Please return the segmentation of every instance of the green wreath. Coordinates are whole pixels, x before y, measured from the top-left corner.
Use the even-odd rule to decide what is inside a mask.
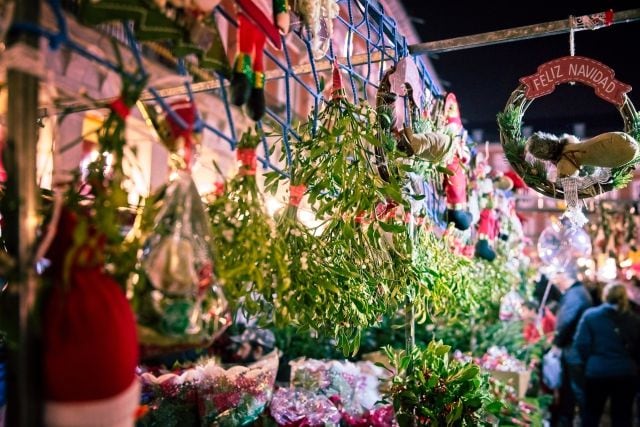
[[[512,93],[503,111],[497,115],[501,143],[507,159],[513,168],[529,187],[546,196],[561,199],[565,198],[562,187],[547,179],[547,165],[542,161],[537,159],[530,161],[526,159],[527,150],[526,145],[527,139],[522,136],[522,119],[527,109],[533,101],[525,96],[525,85],[521,84]],[[611,190],[625,187],[633,178],[635,166],[640,162],[640,156],[636,156],[632,161],[621,166],[612,168],[610,177],[607,181],[595,184],[578,190],[579,199],[593,197]],[[624,123],[624,131],[637,141],[640,137],[640,117],[630,99],[625,94],[623,102],[618,108]],[[583,169],[581,173],[588,172]]]

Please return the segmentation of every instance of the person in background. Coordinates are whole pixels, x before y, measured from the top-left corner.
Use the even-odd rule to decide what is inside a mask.
[[[609,284],[604,288],[602,305],[586,310],[580,321],[575,335],[574,344],[575,351],[584,367],[586,408],[582,427],[598,427],[607,399],[611,398],[610,414],[613,427],[630,427],[632,423],[632,409],[634,396],[638,385],[638,368],[640,361],[640,318],[630,311],[626,287],[621,284]]]
[[[521,308],[521,316],[523,323],[523,335],[526,342],[530,344],[533,344],[537,342],[544,336],[549,343],[550,343],[553,338],[553,334],[555,330],[556,322],[556,318],[550,310],[546,306],[543,310],[543,315],[540,317],[538,310],[538,304],[533,301],[526,301]]]
[[[558,303],[562,296],[562,293],[554,283],[549,284],[549,278],[545,273],[541,273],[539,279],[535,283],[535,287],[533,292],[533,296],[535,300],[537,300],[539,304],[545,304],[545,307],[549,308],[554,314],[557,309]],[[545,293],[547,286],[550,286],[549,291],[547,296],[546,301],[543,301]]]
[[[592,280],[584,280],[584,284],[586,288],[589,292],[592,298],[593,306],[598,306],[602,303],[603,289],[605,285],[603,282]]]
[[[590,294],[581,281],[581,275],[578,270],[578,266],[574,264],[567,267],[564,272],[556,275],[554,282],[563,293],[559,303],[556,315],[556,334],[553,340],[554,350],[561,352],[561,361],[563,373],[563,380],[557,396],[557,407],[552,419],[552,426],[573,426],[576,403],[580,409],[580,415],[584,413],[584,394],[582,377],[579,367],[581,362],[572,349],[573,338],[579,321],[583,313],[592,306],[592,299]]]

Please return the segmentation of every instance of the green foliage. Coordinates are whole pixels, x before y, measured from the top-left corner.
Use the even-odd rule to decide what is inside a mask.
[[[263,321],[272,321],[278,326],[286,321],[279,310],[274,310],[283,296],[290,292],[290,282],[287,263],[285,243],[276,231],[274,222],[265,211],[262,196],[258,189],[254,173],[246,173],[243,166],[239,174],[228,183],[226,193],[215,199],[209,206],[212,231],[212,249],[217,261],[216,272],[232,308],[241,308],[249,314],[257,316]],[[260,133],[249,130],[242,137],[238,148],[255,148],[260,141]]]
[[[389,346],[383,350],[389,358],[393,375],[390,380],[390,385],[384,397],[392,400],[399,426],[476,426],[481,424],[487,411],[496,411],[501,407],[501,403],[493,399],[489,391],[487,379],[481,374],[479,366],[472,363],[464,363],[450,358],[449,353],[451,348],[440,341],[432,341],[423,349],[416,347],[409,353],[394,350]]]

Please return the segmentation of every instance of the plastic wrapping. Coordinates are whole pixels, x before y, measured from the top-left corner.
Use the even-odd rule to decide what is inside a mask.
[[[155,218],[155,228],[144,244],[142,264],[147,280],[142,280],[135,285],[136,308],[139,325],[139,336],[143,350],[143,357],[163,352],[208,345],[228,326],[229,320],[226,315],[227,302],[213,275],[214,262],[210,248],[211,238],[203,204],[189,173],[183,171],[166,187],[162,206]]]
[[[501,298],[500,306],[499,311],[499,319],[503,321],[514,321],[521,320],[521,311],[524,300],[523,298],[516,290],[512,289]]]
[[[142,404],[146,411],[145,415],[138,421],[141,426],[153,425],[208,426],[212,425],[233,427],[249,425],[257,419],[271,400],[278,364],[277,350],[250,366],[236,366],[226,369],[209,360],[189,368],[166,373],[160,372],[155,373],[147,372],[141,373],[140,377],[143,387]]]
[[[518,372],[526,371],[527,367],[524,363],[508,353],[504,347],[491,346],[487,351],[486,354],[481,357],[478,364],[483,368],[488,370]]]
[[[201,384],[200,395],[200,411],[203,425],[213,425],[233,427],[248,425],[257,419],[271,399],[279,362],[277,350],[248,367],[236,366],[226,370],[214,365],[205,370],[207,375]]]
[[[380,380],[386,377],[388,372],[370,362],[326,361],[301,359],[290,363],[292,367],[291,382],[292,386],[316,392],[329,398],[341,412],[343,422],[350,427],[368,426],[379,427],[395,425],[393,410],[389,405],[381,405],[382,396],[379,390]]]
[[[273,418],[280,426],[291,427],[305,426],[306,427],[336,427],[340,425],[341,415],[338,409],[326,396],[312,392],[311,390],[295,389],[280,389],[275,392],[270,407],[270,413]]]

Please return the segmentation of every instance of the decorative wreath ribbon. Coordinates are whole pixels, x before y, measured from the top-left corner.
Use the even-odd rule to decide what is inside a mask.
[[[558,185],[563,188],[567,208],[563,216],[567,218],[574,227],[581,227],[589,221],[582,212],[579,202],[578,191],[588,188],[596,184],[600,185],[606,183],[611,177],[611,170],[607,168],[601,168],[591,175],[582,177],[569,177],[558,179]]]

